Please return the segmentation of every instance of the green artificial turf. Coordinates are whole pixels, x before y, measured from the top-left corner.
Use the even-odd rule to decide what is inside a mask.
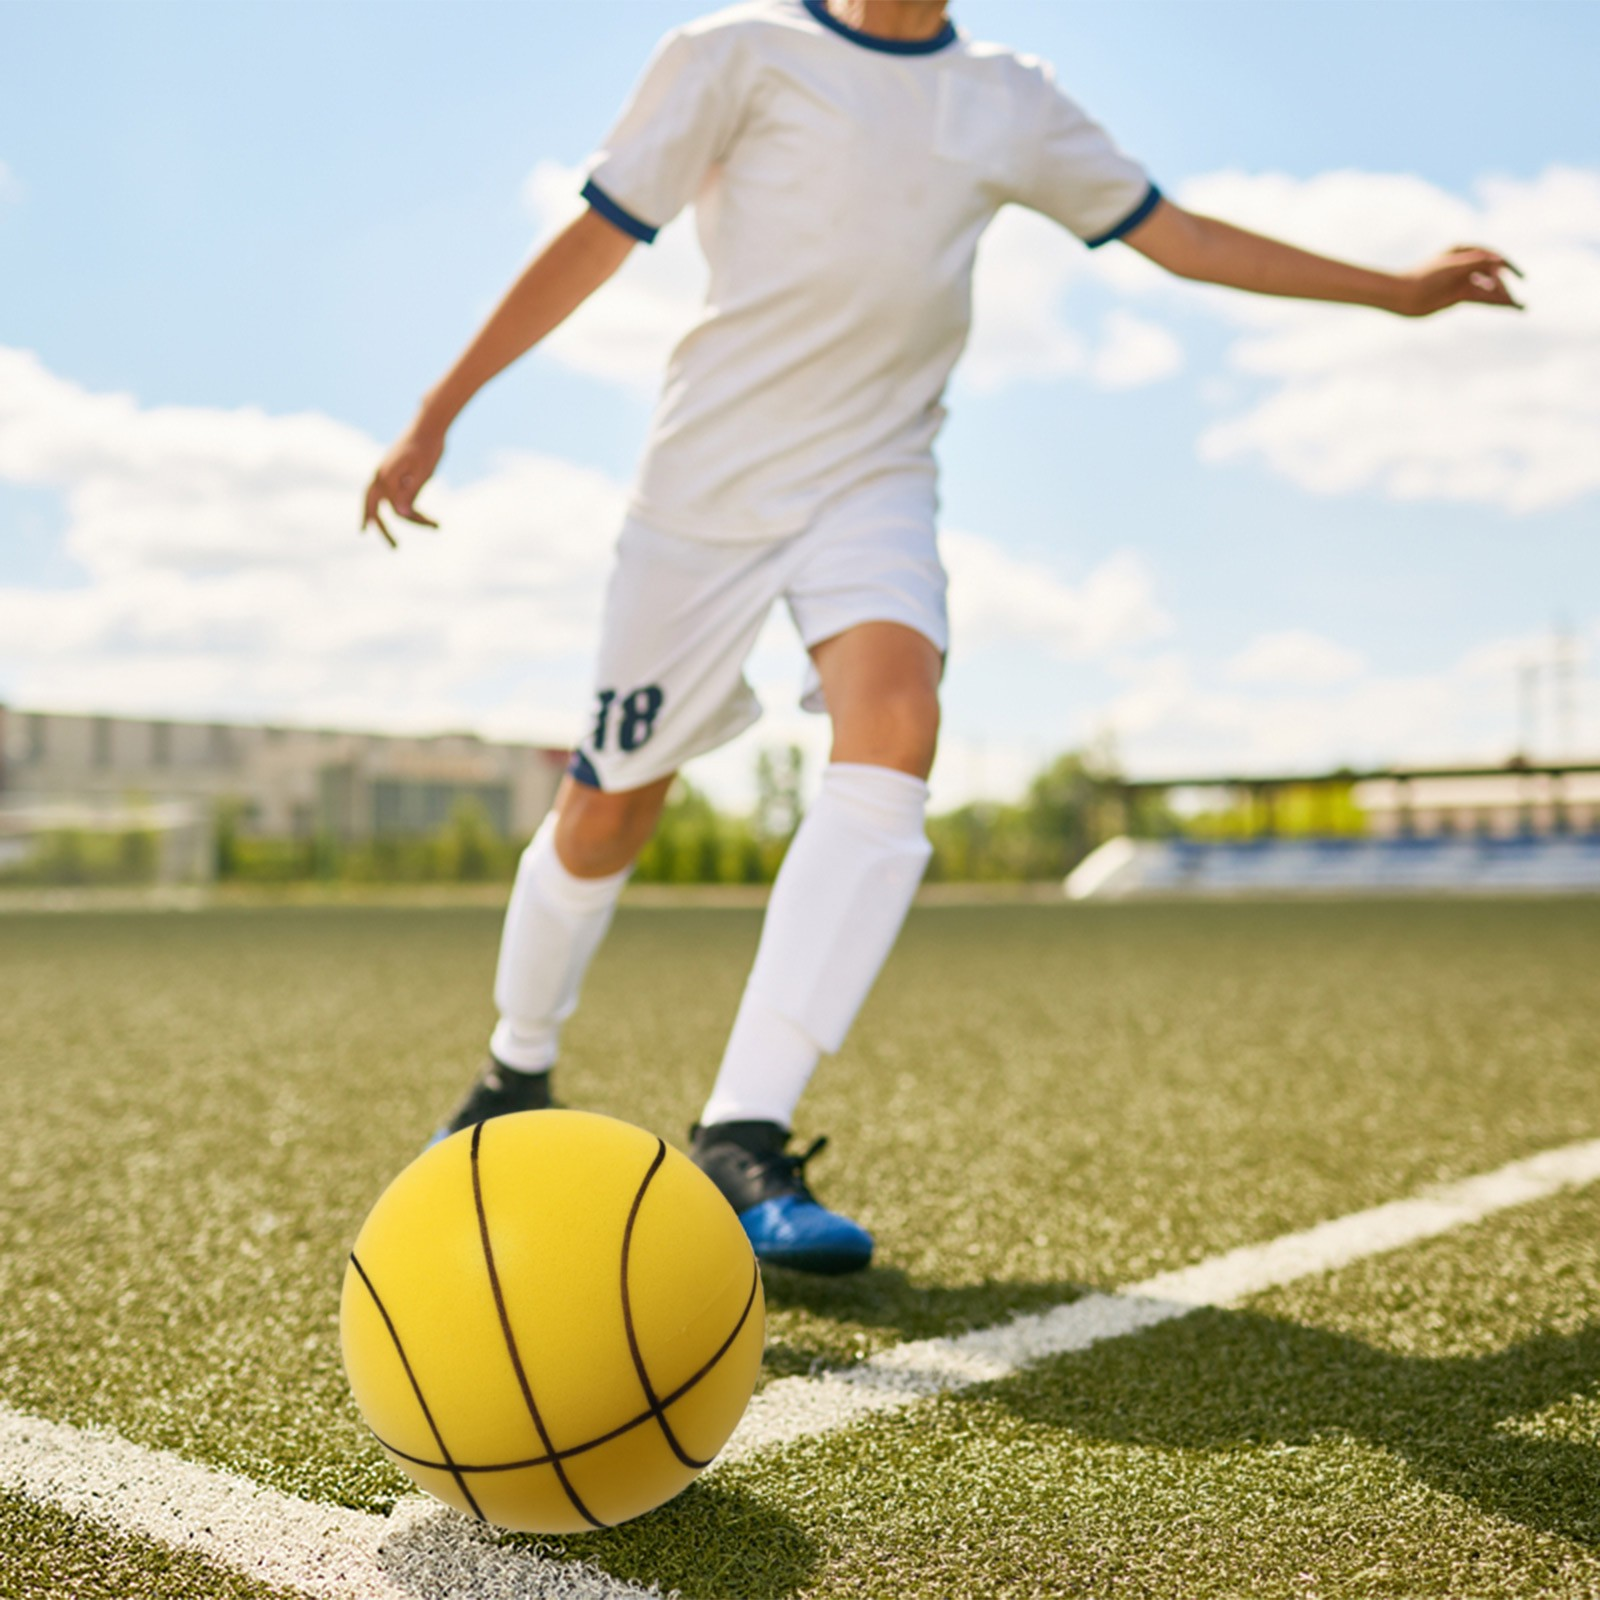
[[[1600,1322],[1596,1296],[1600,1193],[1592,1189],[1496,1216],[1482,1225],[1260,1297],[1245,1308],[1202,1312],[976,1390],[728,1471],[724,1481],[791,1513],[813,1548],[806,1592],[833,1597],[912,1595],[1139,1597],[1338,1596],[1358,1600],[1503,1600],[1600,1594]],[[643,1544],[626,1528],[604,1537]]]
[[[1526,901],[920,909],[846,1051],[819,1073],[798,1129],[835,1138],[812,1171],[818,1190],[879,1235],[879,1266],[861,1278],[825,1281],[769,1272],[769,1375],[805,1374],[909,1338],[952,1333],[1285,1232],[1600,1131],[1599,904]],[[335,1308],[344,1254],[368,1205],[461,1091],[486,1038],[498,918],[489,910],[290,910],[0,917],[0,1065],[10,1169],[0,1184],[0,1402],[66,1421],[94,1422],[300,1495],[382,1510],[408,1488],[360,1429],[338,1369]],[[1504,1513],[1445,1489],[1367,1432],[1193,1447],[1096,1428],[997,1396],[933,1406],[713,1478],[639,1525],[569,1546],[627,1574],[698,1593],[946,1594],[959,1563],[989,1562],[973,1593],[1232,1593],[1171,1584],[1186,1559],[1241,1580],[1293,1510],[1307,1563],[1348,1587],[1317,1590],[1268,1561],[1261,1593],[1526,1593],[1550,1540],[1557,1578],[1588,1533],[1512,1524],[1497,1590],[1424,1553],[1433,1539],[1472,1543]],[[708,1086],[760,927],[754,911],[623,909],[570,1030],[559,1093],[683,1140]],[[1080,1396],[1084,1369],[1113,1410],[1149,1393],[1181,1414],[1195,1396],[1158,1375],[1232,1353],[1235,1321],[1197,1318],[1015,1381]],[[1302,1323],[1335,1329],[1331,1300],[1305,1316],[1258,1309],[1240,1360]],[[1403,1321],[1426,1341],[1465,1338],[1451,1305],[1421,1295]],[[1333,1553],[1374,1549],[1391,1519],[1393,1575],[1363,1578]],[[1549,1400],[1583,1460],[1594,1452],[1587,1400]],[[1593,1254],[1568,1269],[1596,1308],[1600,1276]],[[1526,1442],[1544,1411],[1491,1431]]]
[[[293,1600],[290,1595],[214,1565],[194,1555],[177,1552],[149,1539],[120,1537],[59,1510],[0,1493],[0,1600],[128,1600],[148,1596],[169,1600]]]

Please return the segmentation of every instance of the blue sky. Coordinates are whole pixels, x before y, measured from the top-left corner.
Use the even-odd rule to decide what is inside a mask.
[[[971,365],[957,383],[942,452],[957,624],[938,797],[1010,791],[1051,751],[1109,734],[1137,772],[1504,754],[1517,734],[1514,676],[1561,620],[1591,663],[1600,640],[1600,328],[1600,121],[1592,114],[1600,6],[1555,2],[1089,3],[968,0],[957,23],[1054,60],[1064,85],[1186,202],[1356,258],[1401,266],[1475,228],[1528,267],[1526,318],[1467,310],[1421,327],[1348,310],[1266,307],[1170,285],[1010,216],[987,245]],[[348,531],[363,471],[547,227],[661,31],[704,7],[663,3],[11,4],[0,29],[0,416],[0,697],[14,705],[429,726],[562,740],[579,726],[606,543],[649,411],[648,362],[693,294],[691,249],[666,237],[611,308],[484,394],[453,435],[441,503],[456,512],[433,548],[411,539],[388,569]],[[760,739],[821,736],[792,709],[796,661],[775,632],[752,668],[772,716],[704,776],[733,799]],[[1574,731],[1546,709],[1540,739],[1600,747],[1600,697],[1586,676]]]

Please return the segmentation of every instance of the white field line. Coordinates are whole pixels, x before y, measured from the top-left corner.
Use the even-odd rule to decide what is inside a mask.
[[[0,1406],[0,1488],[98,1522],[116,1533],[150,1538],[314,1600],[629,1600],[654,1593],[578,1563],[559,1562],[503,1545],[468,1519],[422,1498],[403,1501],[389,1517],[305,1502],[106,1433],[28,1417]],[[1600,1179],[1600,1139],[1539,1154],[1506,1167],[1145,1280],[1117,1293],[1091,1293],[1080,1300],[956,1338],[909,1341],[844,1372],[775,1382],[759,1395],[713,1468],[795,1440],[832,1432],[862,1417],[1014,1374],[1031,1363],[1139,1332],[1206,1306],[1225,1306],[1250,1295],[1482,1221],[1497,1212]]]
[[[149,1450],[109,1433],[37,1419],[0,1407],[0,1489],[87,1518],[122,1536],[144,1536],[273,1586],[319,1600],[422,1600],[457,1596],[472,1600],[633,1600],[657,1592],[622,1582],[596,1569],[503,1546],[469,1519],[422,1497],[407,1499],[388,1517],[291,1498],[235,1475],[199,1466],[168,1452]]]
[[[1091,1293],[1076,1301],[953,1338],[939,1338],[903,1343],[844,1370],[813,1378],[777,1379],[757,1396],[712,1470],[793,1441],[832,1432],[868,1415],[898,1410],[924,1398],[1011,1376],[1028,1365],[1142,1331],[1204,1307],[1224,1307],[1257,1293],[1449,1232],[1515,1206],[1600,1179],[1600,1139],[1545,1152],[1498,1169],[1222,1255],[1107,1293]]]

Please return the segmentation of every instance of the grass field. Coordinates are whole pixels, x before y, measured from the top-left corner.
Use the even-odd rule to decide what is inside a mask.
[[[813,1171],[819,1190],[875,1230],[880,1264],[859,1279],[818,1281],[769,1272],[768,1378],[820,1372],[898,1343],[996,1323],[1600,1133],[1600,903],[1535,902],[921,908],[844,1054],[820,1073],[798,1131],[835,1137]],[[693,1596],[1583,1596],[1600,1594],[1600,1192],[1580,1189],[1304,1282],[726,1468],[635,1525],[537,1546]],[[335,1305],[345,1252],[368,1205],[453,1099],[481,1053],[498,920],[490,909],[286,910],[0,916],[0,1048],[9,1171],[0,1193],[0,1404],[55,1420],[94,1424],[311,1499],[382,1512],[407,1491],[355,1418],[338,1364]],[[706,1088],[759,929],[756,911],[624,909],[569,1033],[560,1091],[570,1102],[628,1117],[681,1144]],[[266,1596],[271,1592],[201,1562],[0,1496],[0,1595]]]

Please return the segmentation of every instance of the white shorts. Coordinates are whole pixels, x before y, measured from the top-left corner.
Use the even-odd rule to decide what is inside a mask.
[[[936,497],[931,479],[907,475],[878,479],[827,504],[807,529],[781,542],[755,545],[708,543],[666,534],[629,517],[621,532],[605,604],[593,724],[573,755],[570,770],[579,781],[610,792],[635,789],[674,772],[685,762],[731,741],[759,718],[762,708],[744,675],[744,665],[776,600],[783,598],[806,649],[863,622],[888,620],[921,632],[943,653],[947,648],[946,578],[935,539]],[[825,711],[814,670],[801,697],[807,710]]]

